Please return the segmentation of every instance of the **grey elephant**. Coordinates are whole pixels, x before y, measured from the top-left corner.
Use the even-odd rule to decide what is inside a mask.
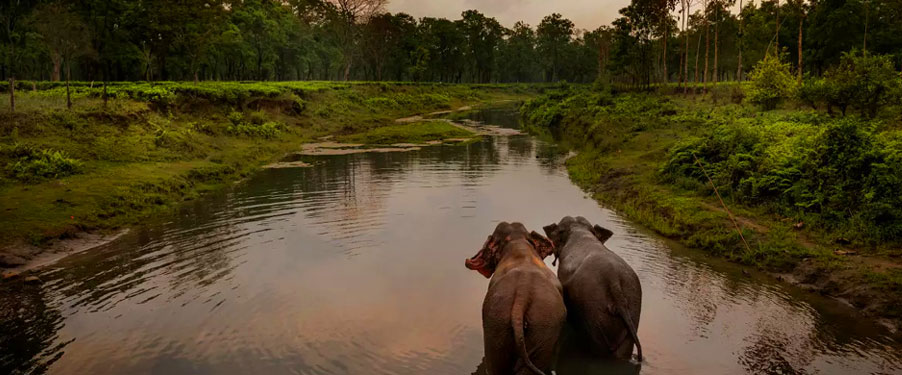
[[[564,297],[568,312],[568,320],[584,338],[594,355],[630,360],[635,345],[640,362],[642,358],[642,349],[637,333],[640,318],[642,294],[639,278],[632,268],[619,256],[603,245],[614,234],[609,230],[592,224],[583,217],[574,218],[567,216],[558,223],[544,227],[546,234],[554,243],[554,255],[559,263],[558,276],[564,289]]]
[[[484,276],[491,279],[482,309],[485,352],[485,364],[488,374],[495,375],[520,374],[542,374],[551,367],[556,352],[558,339],[567,316],[562,293],[562,287],[556,276],[545,264],[542,259],[551,254],[553,249],[551,241],[536,232],[529,232],[523,224],[502,222],[496,228],[476,255],[466,260],[467,268],[478,271]]]

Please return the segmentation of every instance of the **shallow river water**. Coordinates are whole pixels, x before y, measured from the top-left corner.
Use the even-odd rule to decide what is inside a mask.
[[[0,373],[105,374],[482,374],[481,303],[489,281],[462,265],[465,258],[474,254],[498,221],[521,221],[536,230],[567,215],[582,215],[616,233],[607,245],[635,268],[645,289],[639,333],[647,360],[637,367],[582,360],[562,361],[558,374],[605,374],[612,370],[653,374],[902,374],[902,346],[885,331],[841,304],[781,286],[664,241],[596,204],[570,182],[562,165],[564,156],[550,145],[522,135],[490,138],[465,146],[434,146],[411,152],[329,156],[305,159],[314,167],[266,170],[229,190],[185,205],[176,213],[147,224],[98,249],[70,257],[44,270],[38,285],[0,284]],[[477,115],[474,119],[515,126],[513,112],[496,110]]]

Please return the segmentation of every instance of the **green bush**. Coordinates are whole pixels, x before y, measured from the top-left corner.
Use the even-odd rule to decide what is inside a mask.
[[[266,121],[265,113],[259,112],[255,112],[246,118],[241,112],[233,112],[228,115],[230,123],[226,129],[227,133],[234,136],[245,136],[255,138],[261,138],[270,139],[277,138],[285,128],[284,124],[272,121]]]
[[[820,104],[826,102],[829,97],[828,88],[825,79],[821,78],[813,77],[806,75],[798,89],[797,96],[799,100],[814,109],[818,109]]]
[[[48,179],[54,179],[81,173],[82,165],[78,160],[71,158],[63,152],[36,148],[21,144],[16,144],[8,149],[0,150],[10,161],[6,167],[6,174],[10,177],[20,181],[33,183]]]
[[[830,107],[839,107],[845,116],[848,106],[856,107],[864,117],[875,118],[880,108],[886,105],[896,98],[902,85],[902,80],[894,69],[893,63],[890,56],[870,54],[854,50],[848,53],[844,53],[838,65],[830,69],[825,75],[825,97]]]
[[[766,110],[770,110],[774,109],[786,99],[793,97],[796,89],[797,83],[790,70],[790,64],[782,62],[778,56],[768,54],[760,61],[755,66],[753,70],[749,75],[751,83],[748,98],[752,103],[760,105]]]
[[[751,205],[765,205],[784,215],[814,222],[822,227],[866,243],[897,240],[902,233],[902,147],[902,131],[878,131],[878,124],[852,119],[839,119],[824,121],[823,117],[797,117],[789,121],[774,121],[770,119],[743,119],[720,124],[706,136],[687,140],[670,150],[669,160],[661,167],[661,175],[672,182],[688,179],[697,182],[696,187],[707,186],[707,180],[695,162],[694,155],[700,159],[723,195]]]

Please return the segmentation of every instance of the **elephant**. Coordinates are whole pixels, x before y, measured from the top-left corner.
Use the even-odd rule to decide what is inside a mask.
[[[619,256],[603,245],[614,234],[609,230],[593,224],[583,217],[574,218],[567,215],[559,223],[545,226],[543,231],[554,244],[553,253],[558,264],[558,276],[564,290],[564,297],[568,312],[568,321],[585,340],[587,345],[596,356],[627,360],[631,358],[635,344],[638,361],[642,361],[642,349],[637,333],[640,318],[642,294],[640,281],[634,270]]]
[[[502,222],[496,228],[476,255],[466,260],[465,267],[477,271],[487,278],[491,278],[482,308],[485,357],[485,364],[488,374],[495,375],[518,374],[542,374],[551,367],[555,356],[559,337],[567,316],[560,282],[543,261],[554,250],[551,241],[535,231],[529,232],[523,224]]]

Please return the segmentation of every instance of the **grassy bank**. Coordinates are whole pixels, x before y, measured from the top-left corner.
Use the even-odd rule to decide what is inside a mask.
[[[665,236],[713,255],[768,271],[822,293],[841,298],[867,312],[899,321],[902,316],[902,265],[899,232],[902,214],[899,191],[902,180],[902,135],[898,119],[891,111],[879,119],[835,118],[820,112],[789,107],[766,112],[749,105],[731,103],[731,96],[718,93],[702,97],[641,94],[612,95],[577,87],[550,93],[525,104],[521,110],[530,129],[580,152],[567,163],[572,178],[600,201]],[[720,192],[749,243],[747,248],[713,190],[706,172]]]
[[[87,83],[74,83],[74,107],[66,110],[65,89],[57,84],[35,85],[38,89],[17,91],[17,111],[10,114],[7,101],[0,105],[0,222],[0,248],[7,248],[4,263],[18,263],[31,254],[15,253],[24,244],[41,245],[52,239],[71,237],[82,231],[107,230],[138,223],[144,218],[245,177],[261,166],[299,149],[301,144],[328,135],[363,143],[425,141],[437,136],[458,136],[458,128],[438,129],[438,123],[396,125],[395,118],[505,99],[522,99],[536,92],[536,86],[438,85],[298,82],[292,83],[232,83],[183,83],[116,83],[107,88],[109,99],[105,106],[101,87]]]

